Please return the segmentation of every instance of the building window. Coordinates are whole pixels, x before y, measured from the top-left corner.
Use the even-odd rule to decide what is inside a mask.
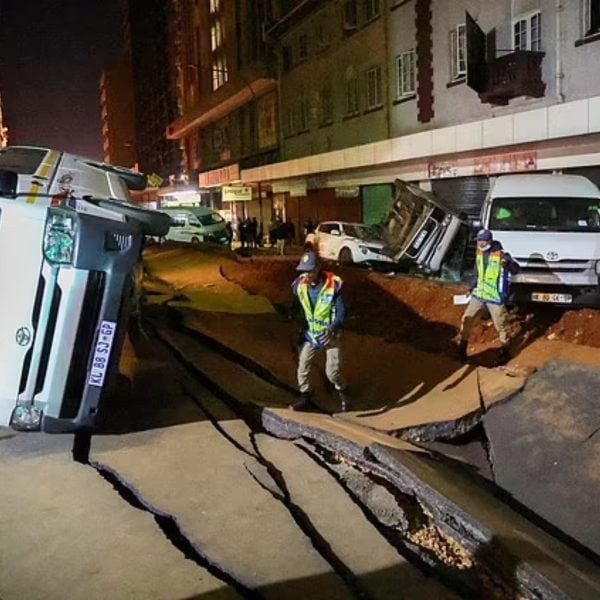
[[[219,19],[212,24],[210,29],[211,31],[211,51],[216,51],[221,47],[223,39],[222,38],[222,32],[221,23]]]
[[[296,130],[295,119],[295,110],[296,110],[294,106],[289,106],[287,110],[287,120],[286,124],[287,128],[287,134],[290,136],[294,135]]]
[[[303,132],[308,130],[308,105],[307,98],[303,93],[298,104],[298,112],[297,116],[298,132]]]
[[[351,115],[357,113],[359,108],[358,97],[358,79],[353,68],[350,68],[346,74],[346,114]]]
[[[410,50],[399,55],[396,59],[397,89],[396,94],[397,98],[402,98],[408,96],[414,95],[416,90],[416,56],[414,50]]]
[[[292,66],[292,54],[290,46],[284,46],[282,49],[282,67],[284,72],[291,70]]]
[[[333,122],[333,106],[331,90],[330,86],[326,86],[321,92],[320,97],[320,121],[321,125],[325,125]]]
[[[358,26],[358,21],[357,0],[345,0],[344,5],[344,32],[347,33],[357,30]]]
[[[304,60],[308,58],[308,37],[307,33],[303,33],[299,35],[298,42],[298,60]]]
[[[380,0],[364,0],[364,11],[365,19],[367,22],[374,19],[380,15]]]
[[[212,71],[213,87],[213,91],[218,89],[228,82],[229,79],[226,59],[223,57],[213,57]]]
[[[532,51],[541,51],[541,13],[538,11],[536,12],[521,16],[513,21],[513,47],[515,51],[523,50]]]
[[[600,32],[600,0],[583,0],[583,36],[589,36]]]
[[[378,107],[382,105],[382,71],[381,67],[377,67],[370,69],[367,73],[367,108],[369,109]]]
[[[454,81],[462,78],[466,76],[466,29],[465,24],[460,24],[454,29],[450,31],[450,44],[451,78]]]
[[[319,48],[323,48],[329,45],[329,41],[327,37],[327,31],[326,24],[323,20],[317,23],[315,30],[315,37]]]

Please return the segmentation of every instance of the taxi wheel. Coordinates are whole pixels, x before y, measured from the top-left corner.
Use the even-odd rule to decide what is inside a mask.
[[[340,264],[346,265],[354,263],[351,250],[348,248],[343,248],[340,252],[339,256],[339,260]]]

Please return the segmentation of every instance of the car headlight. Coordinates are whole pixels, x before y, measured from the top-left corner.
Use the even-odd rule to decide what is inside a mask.
[[[57,264],[72,264],[74,255],[77,227],[77,220],[76,215],[73,211],[63,210],[50,210],[46,221],[43,245],[43,252],[45,257],[50,263]]]
[[[595,265],[595,270],[597,275],[600,277],[600,261],[597,261]]]
[[[366,255],[368,253],[369,249],[365,246],[359,246],[359,249],[362,254]]]

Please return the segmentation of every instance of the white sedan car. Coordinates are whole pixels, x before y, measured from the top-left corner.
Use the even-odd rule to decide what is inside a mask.
[[[357,263],[394,262],[391,258],[383,254],[384,245],[382,239],[382,231],[380,227],[360,224],[330,221],[321,223],[317,228],[315,233],[317,247],[319,256],[324,259],[338,261],[345,264]]]

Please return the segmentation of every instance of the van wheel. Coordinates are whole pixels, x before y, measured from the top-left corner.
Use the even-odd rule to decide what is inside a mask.
[[[191,244],[196,247],[200,245],[200,239],[197,237],[192,237],[191,240]]]
[[[340,251],[339,258],[339,263],[343,265],[348,265],[354,263],[352,253],[350,249],[345,247]]]

